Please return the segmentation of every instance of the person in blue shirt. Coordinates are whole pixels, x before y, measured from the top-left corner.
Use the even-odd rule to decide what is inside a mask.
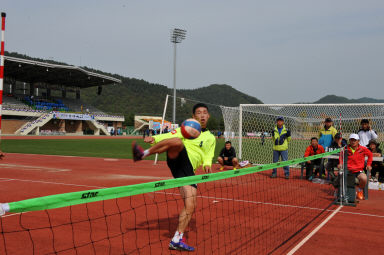
[[[320,130],[319,135],[319,144],[323,146],[326,152],[327,151],[328,151],[329,146],[330,147],[337,132],[336,128],[333,127],[333,122],[331,118],[327,117],[325,120],[324,125]]]

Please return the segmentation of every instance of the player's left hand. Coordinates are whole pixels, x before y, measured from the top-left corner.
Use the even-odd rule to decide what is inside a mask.
[[[365,168],[369,171],[371,171],[372,170],[372,166],[368,166]]]
[[[212,173],[212,170],[210,166],[204,166],[204,169],[205,173]]]

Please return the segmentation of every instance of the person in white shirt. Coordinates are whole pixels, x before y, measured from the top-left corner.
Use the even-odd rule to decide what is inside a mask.
[[[361,127],[357,134],[360,138],[360,145],[367,147],[370,140],[375,139],[378,137],[376,133],[371,127],[368,119],[362,119],[361,122]]]

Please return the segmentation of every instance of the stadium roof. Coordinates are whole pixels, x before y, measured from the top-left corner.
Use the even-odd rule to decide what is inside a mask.
[[[108,76],[88,71],[79,67],[68,65],[54,64],[32,60],[7,56],[4,56],[4,75],[5,79],[14,79],[18,81],[29,83],[40,83],[38,82],[49,84],[85,88],[95,86],[119,83],[121,83],[121,80]]]

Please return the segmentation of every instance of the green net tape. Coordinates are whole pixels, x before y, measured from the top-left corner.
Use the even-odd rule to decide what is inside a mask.
[[[158,181],[124,186],[75,192],[53,195],[35,198],[9,203],[10,212],[22,212],[42,210],[57,208],[99,201],[124,197],[168,189],[194,184],[208,182],[250,174],[275,168],[297,164],[335,154],[340,152],[340,148],[331,152],[327,152],[322,154],[285,161],[235,170],[231,170],[223,172],[200,175],[192,176],[181,178]]]

